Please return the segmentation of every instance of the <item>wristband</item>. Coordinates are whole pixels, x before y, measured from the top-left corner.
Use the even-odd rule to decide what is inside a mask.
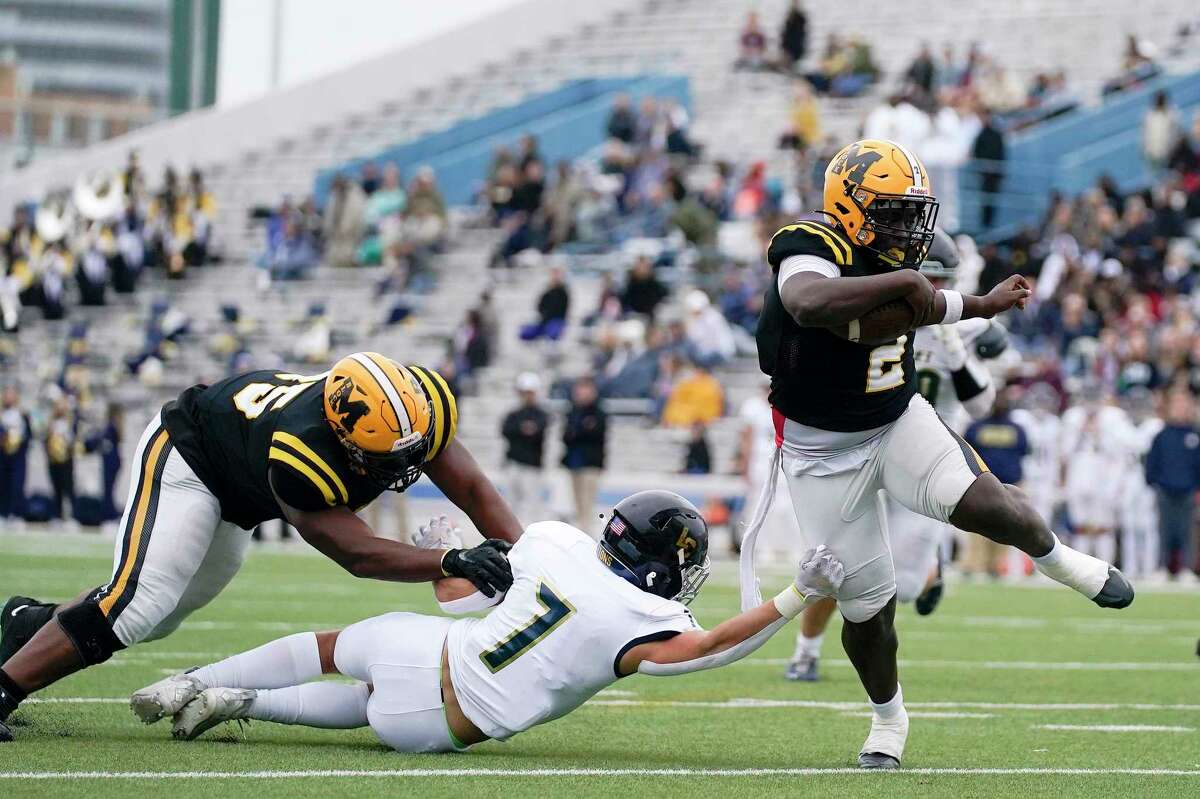
[[[781,592],[772,600],[778,613],[785,619],[793,619],[804,609],[807,599],[793,583]]]
[[[857,319],[847,322],[847,337],[850,342],[859,342],[861,335],[860,321]]]
[[[954,324],[961,320],[963,312],[964,301],[961,293],[953,290],[941,289],[940,292],[944,298],[946,307],[944,316],[939,324]]]

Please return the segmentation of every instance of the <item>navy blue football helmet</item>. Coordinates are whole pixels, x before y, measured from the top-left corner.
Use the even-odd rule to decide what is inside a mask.
[[[707,524],[696,507],[682,496],[669,491],[649,490],[633,494],[616,505],[602,535],[597,554],[612,571],[643,591],[687,604],[695,597],[710,572]]]

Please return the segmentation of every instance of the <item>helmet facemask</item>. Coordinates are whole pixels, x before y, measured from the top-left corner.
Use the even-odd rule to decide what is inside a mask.
[[[420,478],[429,446],[429,437],[422,436],[410,445],[394,452],[384,454],[372,453],[363,450],[347,440],[343,440],[351,459],[363,472],[368,479],[381,489],[402,492],[412,485]]]
[[[902,267],[918,267],[924,259],[933,240],[939,204],[933,197],[922,195],[877,194],[861,186],[855,186],[847,180],[846,189],[848,197],[858,208],[863,216],[862,229],[856,234],[860,245],[889,262]]]

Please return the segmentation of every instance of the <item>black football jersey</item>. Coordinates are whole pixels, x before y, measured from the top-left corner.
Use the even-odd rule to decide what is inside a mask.
[[[323,390],[326,373],[305,376],[265,370],[234,376],[209,386],[195,385],[182,392],[178,399],[164,404],[162,418],[172,443],[202,482],[220,501],[223,519],[247,530],[266,520],[283,517],[274,493],[288,505],[308,512],[344,504],[355,511],[375,499],[383,489],[351,466],[349,456],[325,418]],[[433,443],[432,458],[451,443],[446,435]],[[435,412],[448,419],[448,409],[435,408]]]
[[[756,336],[760,368],[771,377],[770,403],[788,419],[820,429],[843,432],[867,430],[890,423],[902,414],[914,393],[914,358],[911,334],[884,345],[870,346],[849,341],[824,328],[799,326],[783,306],[775,279],[766,291]],[[836,265],[844,277],[860,277],[886,273],[896,268],[878,261],[870,251],[854,246],[833,226],[817,220],[802,221],[781,228],[770,241],[767,256],[774,276],[785,259],[798,255],[813,255]]]

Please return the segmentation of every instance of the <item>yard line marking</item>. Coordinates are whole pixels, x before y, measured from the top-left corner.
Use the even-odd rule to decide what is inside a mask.
[[[243,772],[213,771],[123,771],[0,772],[0,779],[35,780],[81,780],[104,779],[159,780],[184,779],[259,779],[444,777],[625,777],[629,776],[704,777],[808,776],[839,775],[880,776],[877,771],[858,768],[814,768],[752,768],[736,769],[660,768],[656,769],[622,768],[605,769],[595,768],[495,769],[482,768],[357,770],[254,771]],[[1106,768],[908,768],[887,772],[886,778],[897,779],[906,775],[923,776],[1061,775],[1066,776],[1092,775],[1167,776],[1200,777],[1200,769]]]
[[[1058,724],[1044,724],[1042,725],[1033,725],[1031,729],[1066,731],[1122,732],[1160,732],[1183,733],[1195,732],[1195,728],[1183,726],[1137,725],[1080,725]]]
[[[22,705],[35,704],[127,704],[130,700],[126,697],[30,697],[22,701]]]
[[[726,709],[759,709],[782,708],[817,709],[848,711],[869,709],[867,703],[858,701],[782,700],[778,699],[737,698],[725,700],[673,700],[593,699],[584,706],[633,706],[692,707]],[[1042,711],[1097,711],[1128,710],[1174,712],[1179,711],[1191,712],[1200,711],[1200,704],[1102,703],[1010,703],[955,701],[936,702],[905,702],[906,709],[948,709]]]
[[[995,718],[996,714],[988,713],[942,711],[912,711],[907,713],[909,718],[952,719],[986,719]],[[872,718],[874,715],[873,711],[846,711],[839,714],[846,717],[859,717]]]
[[[1165,662],[1143,661],[1121,662],[1049,662],[1027,661],[990,661],[931,659],[898,659],[898,666],[913,668],[937,668],[952,669],[961,668],[995,670],[1076,671],[1179,671],[1200,673],[1200,662]],[[747,658],[730,665],[743,664],[747,665],[774,666],[787,665],[791,660],[784,658]],[[822,659],[822,664],[848,667],[852,665],[847,659]]]

